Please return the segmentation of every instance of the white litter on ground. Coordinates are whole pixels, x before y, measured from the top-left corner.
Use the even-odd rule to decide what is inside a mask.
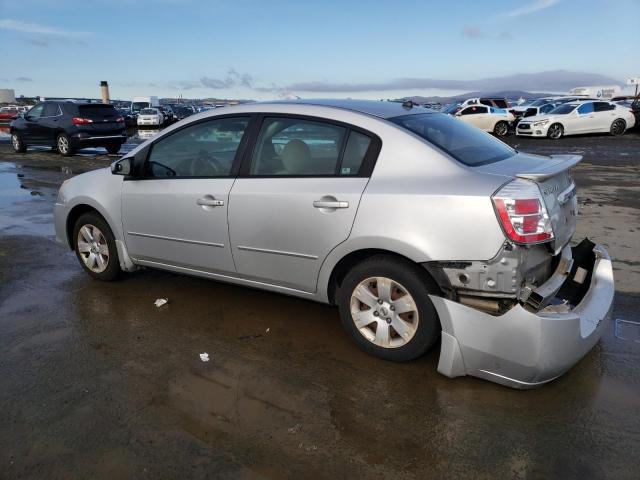
[[[265,333],[269,333],[270,332],[270,328],[267,328],[265,332]]]
[[[154,304],[156,307],[160,307],[168,303],[168,299],[166,298],[158,298],[154,303]]]
[[[211,359],[209,359],[209,354],[207,353],[200,353],[199,355],[202,362],[207,362]]]

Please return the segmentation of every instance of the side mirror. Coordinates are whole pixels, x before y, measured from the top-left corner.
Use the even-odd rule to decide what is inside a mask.
[[[111,170],[112,174],[116,175],[120,175],[127,176],[131,175],[132,169],[132,158],[123,158],[111,164]]]

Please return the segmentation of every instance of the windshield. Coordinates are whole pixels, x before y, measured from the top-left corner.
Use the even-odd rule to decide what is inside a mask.
[[[530,107],[536,107],[546,105],[544,104],[549,103],[549,100],[542,99],[538,99],[529,104]]]
[[[416,134],[462,163],[469,166],[479,166],[503,160],[515,155],[516,151],[497,139],[477,128],[448,115],[429,113],[425,114],[411,115],[391,118],[390,121]]]
[[[441,112],[449,114],[455,114],[461,107],[461,105],[456,103],[452,103],[443,107],[441,110]]]
[[[140,114],[145,115],[155,115],[158,113],[156,109],[152,108],[145,108],[140,111]]]
[[[143,109],[147,108],[150,106],[149,102],[132,102],[131,110],[135,113],[135,112],[139,112]]]
[[[552,110],[549,114],[558,115],[562,115],[571,113],[578,105],[576,104],[563,104]]]

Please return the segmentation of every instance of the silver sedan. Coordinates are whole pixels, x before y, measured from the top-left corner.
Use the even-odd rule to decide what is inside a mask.
[[[94,278],[108,280],[141,267],[164,269],[337,305],[346,332],[363,350],[387,360],[406,361],[418,357],[440,341],[439,372],[450,377],[471,375],[518,388],[528,388],[557,378],[588,352],[599,339],[609,317],[614,291],[611,262],[605,249],[586,240],[569,246],[576,226],[577,200],[570,170],[581,157],[559,155],[544,157],[519,153],[485,132],[446,116],[416,106],[382,102],[324,100],[249,104],[204,112],[174,124],[106,169],[85,173],[64,182],[55,207],[56,240],[74,250],[83,269]]]

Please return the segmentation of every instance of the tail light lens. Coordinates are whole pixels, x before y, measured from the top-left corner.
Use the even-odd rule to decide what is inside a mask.
[[[544,201],[537,184],[521,179],[517,179],[507,184],[498,191],[492,198],[498,218],[507,237],[514,242],[525,244],[539,243],[549,241],[554,238],[551,222]]]
[[[76,125],[84,125],[93,123],[93,120],[87,118],[73,117],[72,119],[72,123]]]
[[[124,122],[124,118],[121,116],[117,118],[116,121],[118,123],[122,123]]]

